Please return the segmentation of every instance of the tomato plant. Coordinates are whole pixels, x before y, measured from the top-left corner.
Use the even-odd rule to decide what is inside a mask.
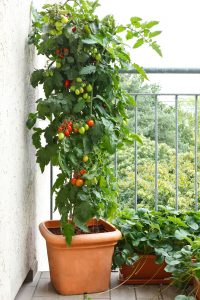
[[[125,69],[133,67],[146,79],[146,74],[140,66],[132,62],[122,37],[133,41],[133,49],[146,43],[161,55],[160,49],[153,37],[160,33],[151,29],[159,22],[143,22],[141,18],[132,17],[128,25],[117,25],[112,15],[101,19],[96,15],[95,10],[99,6],[98,1],[74,0],[61,4],[46,4],[40,12],[34,13],[32,32],[29,37],[29,42],[35,46],[39,54],[47,57],[47,64],[45,68],[35,70],[31,76],[31,84],[35,88],[41,83],[46,97],[38,99],[36,113],[30,113],[27,123],[29,129],[33,128],[33,143],[37,150],[36,156],[42,172],[51,161],[53,166],[58,166],[60,171],[53,187],[56,201],[56,206],[61,216],[62,231],[69,245],[76,225],[85,230],[85,223],[92,217],[97,217],[111,218],[114,214],[117,207],[116,200],[118,192],[116,178],[110,163],[111,158],[115,151],[125,143],[132,144],[136,140],[140,140],[138,136],[130,132],[123,122],[128,118],[126,108],[135,105],[134,99],[120,86],[119,68]],[[80,172],[87,162],[87,172],[79,178],[74,176]],[[36,123],[38,119],[46,121],[44,126],[40,127]],[[73,218],[68,220],[69,215]]]

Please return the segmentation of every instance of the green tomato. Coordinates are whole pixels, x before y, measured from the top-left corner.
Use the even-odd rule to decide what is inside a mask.
[[[99,52],[95,57],[96,60],[99,61],[101,60],[101,54]]]
[[[85,131],[88,131],[89,130],[89,126],[86,124],[84,125]]]
[[[82,159],[84,163],[85,162],[86,163],[89,159],[90,158],[86,155],[84,155]]]
[[[82,87],[79,89],[80,93],[84,93],[84,89]]]
[[[60,62],[56,62],[56,68],[61,68],[61,63]]]
[[[57,35],[57,31],[53,29],[49,31],[50,34],[54,36],[55,35]]]
[[[89,34],[91,33],[91,31],[88,25],[85,25],[84,27],[84,31]]]
[[[83,100],[83,98],[81,97],[79,97],[78,100],[79,101]]]
[[[77,79],[76,77],[76,82],[79,83],[83,82],[82,81],[82,80],[79,76]]]
[[[76,88],[75,86],[71,86],[70,88],[70,92],[75,92]]]
[[[84,93],[83,96],[84,99],[86,100],[88,97],[88,93]]]
[[[79,89],[76,89],[75,92],[76,95],[79,95],[80,93]]]
[[[60,141],[64,139],[65,136],[64,133],[63,134],[62,132],[58,134],[58,138]]]
[[[66,24],[69,22],[68,18],[64,16],[62,16],[61,21],[61,23]]]
[[[79,129],[79,133],[83,135],[85,132],[85,128],[84,127],[80,127]]]
[[[93,54],[97,54],[98,51],[97,48],[94,48],[93,50]]]
[[[62,29],[62,23],[57,21],[55,24],[56,29],[59,31]]]
[[[86,87],[87,92],[91,92],[92,90],[92,85],[90,84],[89,83]]]
[[[81,85],[83,88],[86,87],[86,83],[82,83],[82,85]]]

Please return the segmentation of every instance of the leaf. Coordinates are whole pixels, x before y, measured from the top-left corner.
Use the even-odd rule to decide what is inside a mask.
[[[155,42],[153,42],[153,43],[149,45],[162,57],[162,53],[160,49],[160,46]]]
[[[143,23],[141,27],[146,29],[147,27],[149,29],[158,24],[160,23],[157,21],[149,21],[151,22],[147,22]]]
[[[134,37],[134,33],[133,32],[129,30],[128,32],[127,30],[126,39],[128,40],[132,39]]]
[[[71,175],[71,171],[66,161],[66,154],[62,152],[59,152],[58,157],[58,161],[62,171],[69,176]]]
[[[53,77],[51,77],[51,81],[53,81],[53,82],[57,88],[62,88],[63,86],[63,78],[61,74],[57,71],[55,72],[54,73]]]
[[[176,230],[175,232],[175,236],[178,240],[182,240],[185,239],[189,234],[190,236],[189,232],[186,231],[182,229],[178,229],[180,230]]]
[[[135,63],[134,62],[133,66],[136,70],[142,77],[143,78],[147,80],[149,80],[146,74],[146,73],[142,67]]]
[[[39,83],[43,83],[44,77],[43,79],[43,75],[44,69],[41,69],[34,71],[31,76],[30,80],[31,84],[35,89],[36,85],[37,87]]]
[[[97,41],[93,39],[84,39],[81,41],[85,44],[92,45],[93,44],[97,44]]]
[[[63,173],[61,173],[57,175],[57,178],[55,182],[52,187],[52,193],[57,189],[58,189],[62,186],[66,179],[66,175]]]
[[[151,38],[161,34],[162,31],[153,31],[155,32],[150,32],[149,34],[149,38]]]
[[[34,128],[35,132],[32,136],[32,140],[33,144],[35,147],[37,149],[41,147],[41,142],[40,137],[41,139],[41,134],[43,131],[43,130],[39,128],[35,128],[35,130]]]
[[[26,125],[28,129],[30,129],[35,125],[37,118],[37,113],[29,113],[28,118],[26,122]]]
[[[145,39],[141,38],[137,40],[133,47],[133,48],[137,48],[141,46],[142,44],[143,46],[144,40]]]
[[[45,94],[46,97],[48,98],[53,90],[54,90],[54,86],[53,84],[52,77],[50,78],[45,79],[43,87]]]
[[[70,246],[71,244],[72,238],[74,234],[74,226],[72,224],[68,223],[62,222],[62,230],[66,240],[67,245]]]
[[[137,23],[142,20],[140,17],[131,17],[130,22],[131,20],[132,25],[136,25],[134,24]]]
[[[126,27],[122,25],[121,25],[117,27],[116,32],[117,33],[118,33],[122,32],[126,30]]]
[[[73,110],[73,112],[77,113],[83,110],[83,109],[86,105],[86,102],[84,100],[80,100],[82,101],[77,102],[74,107]]]
[[[97,66],[89,65],[84,67],[80,70],[79,74],[82,75],[86,75],[94,73],[96,71],[96,67]]]
[[[95,212],[94,208],[91,204],[87,202],[84,202],[82,203],[78,206],[75,207],[74,215],[76,219],[77,220],[78,220],[82,223],[84,223],[94,216]]]
[[[192,296],[179,295],[175,297],[175,300],[194,300],[197,299]]]
[[[43,174],[45,166],[49,164],[50,160],[50,155],[49,157],[48,151],[46,147],[42,148],[40,148],[37,152],[36,154],[37,158],[36,162],[37,161],[39,163],[41,171]]]

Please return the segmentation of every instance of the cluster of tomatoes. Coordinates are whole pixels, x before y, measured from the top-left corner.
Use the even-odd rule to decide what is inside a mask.
[[[62,48],[60,49],[56,49],[55,53],[58,57],[62,59],[69,54],[69,50],[70,52],[69,48]]]
[[[71,81],[68,79],[65,80],[64,85],[68,90],[70,87],[70,92],[73,93],[75,93],[76,96],[79,96],[78,100],[83,100],[90,101],[91,99],[91,93],[93,89],[91,84],[87,83],[82,80],[83,79],[79,77],[72,81]]]
[[[70,136],[72,132],[77,133],[84,134],[89,128],[94,126],[94,120],[90,119],[86,122],[86,123],[81,125],[81,127],[78,123],[74,123],[71,121],[64,120],[60,126],[59,125],[57,132],[58,130],[58,139],[63,141],[64,137],[68,137]]]
[[[93,46],[91,46],[87,48],[86,46],[84,49],[83,49],[85,53],[86,53],[92,56],[95,60],[95,61],[99,62],[101,59],[101,54],[99,53],[97,48]]]
[[[71,184],[74,185],[78,186],[79,187],[83,186],[85,182],[84,181],[81,177],[83,175],[87,173],[88,172],[84,169],[83,169],[78,173],[74,173],[74,175],[72,179],[71,180]]]

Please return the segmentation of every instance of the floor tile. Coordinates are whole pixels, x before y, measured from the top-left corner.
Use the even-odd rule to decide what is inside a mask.
[[[31,286],[23,285],[20,289],[16,297],[15,296],[15,300],[31,300],[35,290],[35,286]]]
[[[105,291],[105,292],[98,293],[88,294],[88,297],[92,299],[92,300],[95,299],[109,299],[110,298],[110,294],[109,291]]]
[[[55,300],[56,299],[57,300],[58,299],[56,295],[56,298],[52,296],[48,297],[49,296],[45,297],[41,296],[43,297],[36,297],[38,296],[34,297],[33,296],[32,300]]]
[[[83,295],[77,295],[65,296],[59,295],[58,298],[58,300],[84,300],[84,299]]]
[[[50,279],[50,272],[48,271],[43,271],[41,274],[41,279]]]
[[[55,297],[52,299],[58,299],[58,295],[54,288],[53,287],[49,279],[40,279],[36,288],[34,295],[34,297]]]
[[[24,286],[36,286],[37,285],[39,280],[41,277],[41,272],[38,272],[35,276],[33,281],[31,282],[24,283]]]
[[[160,293],[160,286],[156,285],[145,285],[147,286],[141,285],[142,286],[136,285],[138,286],[135,286],[137,298],[139,300],[145,299],[146,300],[162,299],[162,297]]]
[[[163,295],[163,299],[166,300],[170,300],[176,298],[174,297],[178,295],[181,294],[181,290],[180,290],[177,288],[173,286],[162,286],[161,289],[161,294]]]
[[[122,286],[120,287],[115,289],[111,291],[111,299],[114,300],[136,300],[135,294],[135,290],[133,286]]]
[[[118,282],[119,277],[119,273],[117,272],[111,272],[111,276],[110,285],[111,288],[115,287],[119,285],[119,280]]]

